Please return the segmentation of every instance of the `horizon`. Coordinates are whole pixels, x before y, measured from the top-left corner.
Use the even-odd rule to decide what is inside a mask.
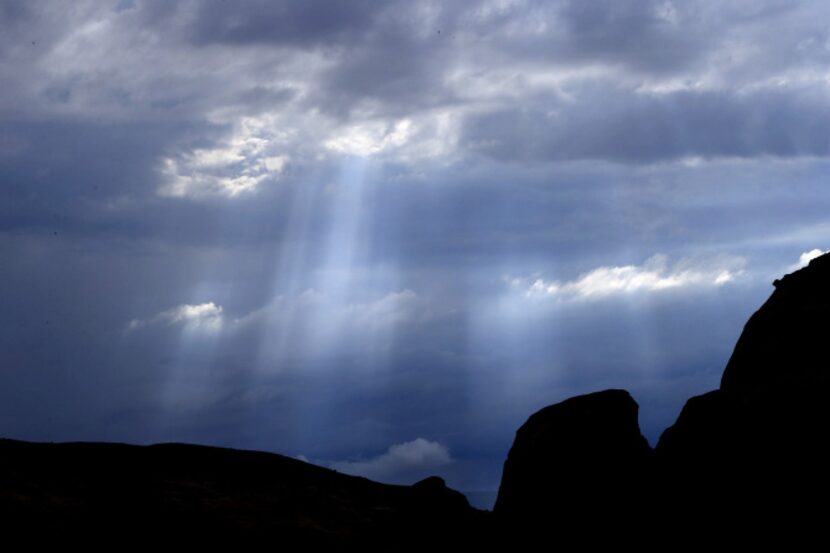
[[[388,483],[409,484],[434,473],[464,492],[495,492],[515,430],[536,410],[571,396],[609,388],[627,389],[640,406],[640,427],[652,446],[691,396],[715,389],[747,318],[772,294],[772,281],[807,264],[829,248],[830,150],[829,7],[819,2],[518,1],[410,2],[167,2],[122,0],[109,2],[0,2],[0,287],[0,437],[37,441],[185,442],[274,452]]]

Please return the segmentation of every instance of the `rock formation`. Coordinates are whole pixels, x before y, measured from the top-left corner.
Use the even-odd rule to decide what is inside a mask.
[[[639,498],[648,488],[648,474],[652,452],[638,425],[638,405],[625,390],[607,390],[573,398],[545,408],[532,415],[518,431],[505,463],[502,480],[494,511],[507,525],[507,531],[522,535],[553,526],[560,539],[571,541],[582,535],[597,537],[597,520],[616,533],[623,531],[630,534],[632,516],[638,514],[631,509],[632,498]]]
[[[825,497],[830,490],[827,468],[830,457],[830,359],[826,352],[830,333],[830,254],[811,260],[810,265],[774,282],[775,290],[766,303],[748,321],[724,372],[719,389],[689,400],[674,425],[664,432],[656,447],[656,455],[668,487],[664,489],[664,502],[683,497],[685,506],[707,512],[710,519],[721,521],[732,519],[737,511],[753,521],[753,525],[768,524],[768,529],[799,526],[804,533],[803,524],[826,510],[814,508],[810,498]]]
[[[752,467],[779,464],[796,455],[802,464],[810,462],[808,456],[823,456],[826,444],[819,438],[827,436],[830,420],[830,356],[826,353],[830,333],[830,254],[813,260],[808,266],[775,282],[776,289],[769,299],[748,321],[723,374],[720,389],[688,401],[675,425],[665,431],[656,448],[660,455],[673,463],[688,460],[742,464],[752,457]]]
[[[532,415],[518,431],[505,463],[502,481],[494,511],[512,516],[526,517],[552,506],[571,514],[589,508],[598,494],[613,495],[626,495],[638,486],[637,480],[649,460],[651,451],[638,426],[638,406],[627,391],[619,390],[607,390],[573,398],[545,408]]]
[[[828,513],[824,503],[830,488],[827,466],[830,461],[830,357],[826,354],[830,328],[830,254],[814,259],[807,267],[776,281],[773,296],[749,319],[725,370],[719,389],[688,400],[675,424],[666,430],[652,453],[638,431],[636,402],[624,391],[612,390],[573,398],[535,413],[519,430],[506,462],[495,513],[512,528],[540,533],[554,520],[571,539],[599,534],[639,540],[638,522],[652,523],[651,537],[685,536],[698,541],[724,537],[745,543],[762,541],[768,535],[798,532],[803,536],[817,536]]]

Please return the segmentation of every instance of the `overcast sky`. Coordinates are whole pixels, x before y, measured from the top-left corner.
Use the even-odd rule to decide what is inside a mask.
[[[830,6],[820,1],[470,1],[34,2],[0,1],[0,436],[34,440],[186,441],[280,452],[385,481],[406,483],[435,472],[461,490],[495,490],[514,431],[536,409],[575,394],[617,386],[631,390],[641,407],[641,426],[652,444],[689,396],[714,388],[746,319],[770,295],[772,281],[830,246]]]

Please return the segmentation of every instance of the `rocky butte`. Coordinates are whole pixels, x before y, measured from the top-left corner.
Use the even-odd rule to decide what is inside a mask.
[[[656,546],[672,543],[761,543],[783,538],[793,542],[826,535],[830,464],[830,355],[830,253],[810,261],[810,265],[776,281],[772,297],[748,320],[723,374],[720,388],[688,400],[675,424],[663,432],[653,452],[641,436],[637,420],[637,404],[625,390],[609,390],[572,398],[536,412],[518,431],[506,461],[494,515],[507,526],[505,532],[519,537],[554,532],[560,540],[607,544],[617,542]]]

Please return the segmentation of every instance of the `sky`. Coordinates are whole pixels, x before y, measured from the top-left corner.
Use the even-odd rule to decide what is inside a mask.
[[[463,491],[494,491],[515,431],[535,410],[577,394],[608,388],[628,388],[639,403],[641,430],[653,444],[690,396],[715,388],[745,321],[772,292],[771,282],[830,247],[830,5],[817,1],[488,0],[484,1],[130,1],[0,2],[0,436],[39,441],[100,440],[142,443],[177,441],[273,451],[386,482],[407,484],[433,473]]]

